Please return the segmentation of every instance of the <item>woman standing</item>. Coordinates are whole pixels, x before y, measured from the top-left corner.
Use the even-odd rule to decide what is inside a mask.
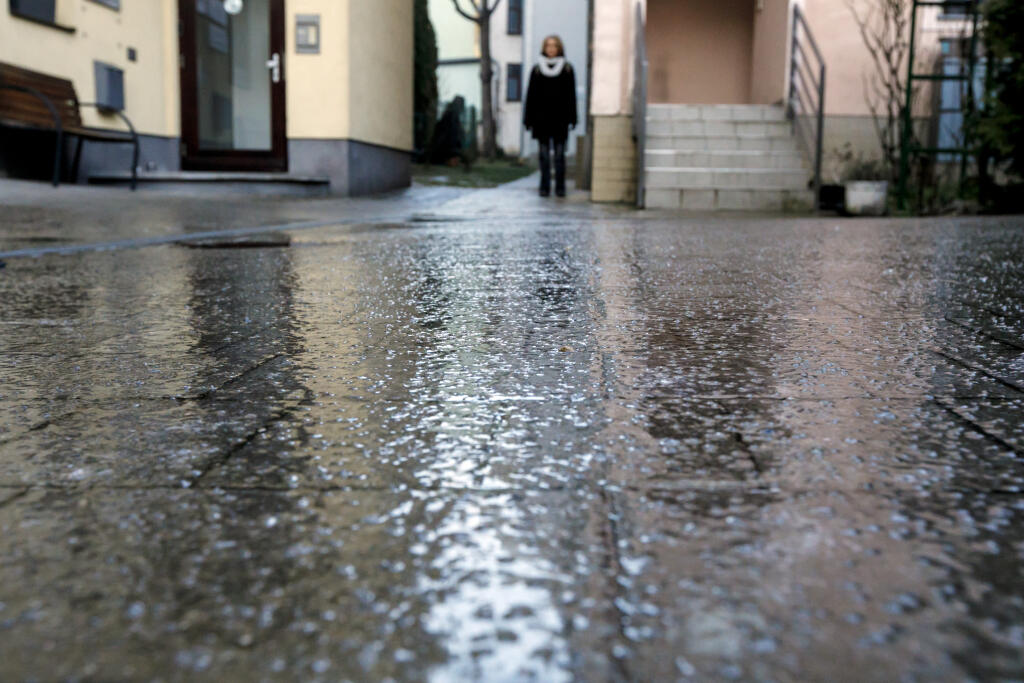
[[[563,42],[557,35],[551,35],[544,39],[540,61],[531,71],[524,110],[524,124],[538,142],[540,147],[539,157],[541,172],[540,196],[549,196],[551,175],[550,158],[553,146],[555,169],[555,192],[558,197],[565,197],[565,145],[569,129],[577,125],[576,83],[573,68],[565,59]]]

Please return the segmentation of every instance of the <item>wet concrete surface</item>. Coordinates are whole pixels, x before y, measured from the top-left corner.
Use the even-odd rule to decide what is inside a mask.
[[[526,182],[495,190],[400,197],[367,206],[360,222],[237,238],[9,259],[0,277],[0,674],[3,680],[450,680],[629,681],[678,680],[1015,680],[1024,677],[1024,225],[1020,218],[881,220],[675,216],[535,198]],[[210,226],[254,217],[311,219],[348,205],[311,202],[242,208],[214,203],[183,208]],[[79,233],[70,217],[60,240],[83,243],[103,238],[100,201]],[[125,214],[115,236],[125,238],[152,198]]]

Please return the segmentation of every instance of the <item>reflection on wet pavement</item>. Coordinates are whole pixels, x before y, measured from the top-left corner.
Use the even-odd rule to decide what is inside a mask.
[[[0,281],[0,671],[9,680],[676,680],[886,680],[1015,679],[1024,675],[1024,237],[1019,221],[678,220],[578,207],[563,214],[523,202],[522,216],[491,217],[478,195],[424,218],[379,229],[326,228],[260,238],[244,246],[210,243],[11,260]]]

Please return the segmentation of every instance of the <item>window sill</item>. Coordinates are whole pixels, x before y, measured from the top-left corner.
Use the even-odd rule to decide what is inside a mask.
[[[120,12],[120,2],[112,2],[108,0],[91,0],[96,4],[107,8],[115,12]]]
[[[44,20],[34,17],[16,12],[10,11],[11,16],[40,25],[50,27],[66,33],[76,33],[76,28],[74,27]]]

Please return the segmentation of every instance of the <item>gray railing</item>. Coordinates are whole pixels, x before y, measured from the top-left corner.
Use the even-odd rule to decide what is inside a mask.
[[[646,51],[645,28],[643,8],[639,3],[636,7],[635,28],[635,51],[633,101],[632,134],[636,145],[636,208],[644,208],[645,180],[645,152],[646,132],[648,64]]]
[[[813,185],[815,210],[820,206],[826,66],[820,50],[799,7],[794,6],[790,68],[790,83],[787,114],[793,125],[795,134],[811,158],[814,171]]]

